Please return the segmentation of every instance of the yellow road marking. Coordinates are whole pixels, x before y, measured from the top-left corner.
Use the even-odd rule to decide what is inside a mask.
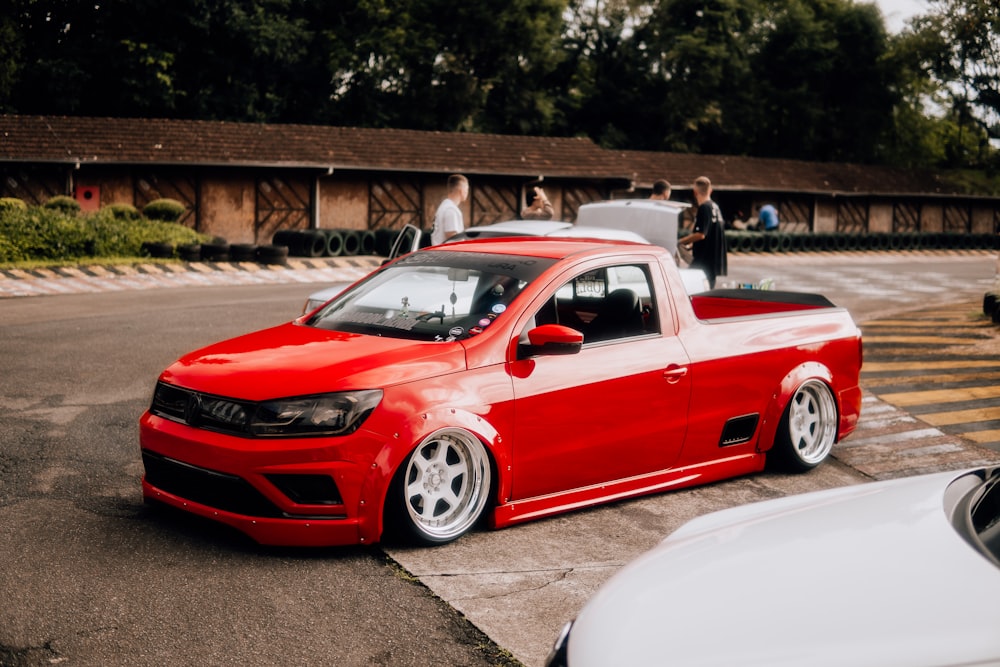
[[[965,344],[972,345],[980,342],[984,339],[980,337],[973,337],[963,338],[928,335],[924,336],[893,336],[863,335],[863,341],[869,343],[889,343],[918,344]]]
[[[946,412],[935,413],[919,415],[920,419],[934,426],[941,426],[968,423],[1000,420],[1000,407],[995,408],[985,408]]]
[[[874,372],[908,370],[914,369],[933,370],[942,369],[979,368],[1000,367],[1000,358],[993,360],[967,360],[963,359],[934,361],[900,362],[865,362],[863,371]]]
[[[959,389],[948,389],[880,394],[879,398],[899,407],[906,407],[918,405],[925,405],[939,403],[947,403],[995,398],[1000,397],[1000,386],[982,386]]]
[[[996,430],[976,431],[962,434],[962,437],[973,441],[979,443],[1000,442],[1000,429],[994,429]]]
[[[905,384],[929,384],[951,382],[986,381],[1000,381],[1000,372],[991,373],[926,375],[914,376],[902,376],[894,375],[890,377],[866,377],[863,370],[862,375],[862,383],[866,386],[872,387]]]
[[[988,321],[971,321],[967,318],[957,319],[958,320],[914,321],[894,321],[880,320],[868,322],[864,322],[860,325],[863,329],[872,328],[931,328],[935,326],[946,325],[973,328],[987,328],[993,324]]]

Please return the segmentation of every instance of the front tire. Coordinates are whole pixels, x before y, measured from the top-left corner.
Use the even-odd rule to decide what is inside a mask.
[[[805,382],[797,388],[787,406],[780,423],[771,455],[778,466],[791,471],[802,472],[814,468],[827,458],[836,439],[838,418],[837,406],[831,390],[823,381],[813,379]]]
[[[392,512],[387,528],[414,542],[427,545],[445,544],[463,535],[476,525],[488,504],[492,481],[492,473],[489,455],[481,442],[474,434],[460,428],[447,428],[436,432],[422,441],[406,459],[396,476],[387,505]]]

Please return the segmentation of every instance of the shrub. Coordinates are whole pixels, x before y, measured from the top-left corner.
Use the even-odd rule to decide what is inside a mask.
[[[16,210],[23,211],[27,209],[27,204],[22,200],[18,198],[2,197],[4,198],[0,198],[0,215],[9,210]]]
[[[61,261],[85,258],[143,257],[142,247],[144,243],[196,244],[207,241],[208,237],[177,223],[118,217],[108,206],[98,212],[79,217],[48,207],[29,207],[25,209],[0,210],[0,262],[14,262],[30,260],[46,260]]]
[[[44,207],[33,207],[20,211],[7,211],[0,219],[0,236],[5,237],[12,248],[7,247],[5,261],[17,261],[23,259],[57,260],[72,257],[78,257],[87,254],[90,247],[90,235],[83,220],[56,208]]]
[[[18,247],[7,237],[3,231],[0,231],[0,263],[22,261],[27,259]]]
[[[173,199],[163,198],[151,201],[142,210],[144,216],[148,219],[167,222],[177,222],[186,210],[185,204]]]
[[[204,235],[200,234],[189,228],[175,223],[156,220],[128,219],[118,217],[106,208],[88,217],[87,222],[94,240],[94,256],[103,257],[136,257],[143,256],[142,247],[144,243],[169,243],[175,245],[183,243],[200,243],[208,238]]]
[[[79,203],[74,198],[64,195],[58,195],[51,198],[44,204],[44,208],[61,212],[66,215],[75,216],[80,212],[81,208]]]
[[[122,203],[115,203],[104,207],[116,218],[122,220],[131,220],[136,221],[141,219],[142,215],[136,207],[130,204]]]

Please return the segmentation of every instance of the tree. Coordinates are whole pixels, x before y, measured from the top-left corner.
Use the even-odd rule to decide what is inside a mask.
[[[651,77],[648,50],[635,33],[650,12],[648,3],[620,0],[595,1],[573,0],[568,7],[561,48],[565,55],[554,78],[563,83],[551,91],[559,110],[559,117],[564,124],[558,130],[565,135],[585,135],[607,148],[654,149],[660,145],[663,120],[660,116],[665,90],[663,82]]]
[[[18,79],[12,87],[11,107],[22,113],[42,113],[126,116],[150,116],[238,120],[292,120],[296,115],[298,69],[309,46],[310,36],[301,19],[294,14],[301,3],[285,0],[179,0],[168,5],[157,0],[108,0],[98,3],[75,0],[20,0],[16,26],[25,46]]]
[[[24,47],[23,41],[17,29],[16,17],[10,14],[0,14],[0,114],[16,110],[12,106],[14,88],[18,79],[23,60],[22,54]]]
[[[560,55],[557,46],[565,0],[515,0],[504,3],[476,2],[457,3],[443,0],[356,0],[348,9],[335,4],[320,21],[324,26],[322,47],[329,56],[329,69],[333,83],[325,114],[332,122],[418,129],[516,131],[544,132],[551,123],[555,108],[545,100],[545,90]]]
[[[734,0],[662,0],[653,6],[649,19],[636,32],[637,42],[649,57],[648,76],[662,92],[662,97],[649,100],[658,110],[663,122],[659,129],[656,148],[686,152],[738,152],[746,123],[741,119],[749,105],[748,93],[751,89],[751,68],[748,36],[753,25],[757,6],[754,1]]]
[[[995,152],[989,147],[989,138],[1000,139],[1000,7],[990,0],[931,0],[929,13],[912,21],[899,49],[912,67],[926,72],[927,87],[933,87],[942,93],[928,112],[936,116],[952,130],[944,136],[944,161],[951,166],[985,164],[995,160]]]
[[[820,160],[871,162],[877,159],[885,136],[892,128],[894,108],[898,100],[898,74],[887,59],[888,42],[882,18],[875,5],[855,4],[847,0],[792,0],[788,2],[770,4],[755,34],[756,47],[750,64],[756,75],[753,118],[758,130],[746,150],[755,155]]]

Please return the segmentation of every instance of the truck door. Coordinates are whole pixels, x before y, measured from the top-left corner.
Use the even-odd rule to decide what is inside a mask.
[[[691,384],[686,354],[669,321],[664,327],[661,319],[671,310],[658,303],[647,264],[631,264],[594,268],[579,274],[553,293],[525,328],[545,323],[564,324],[585,333],[582,351],[571,355],[534,355],[511,362],[515,404],[513,499],[523,499],[669,469],[679,457],[686,429]]]

